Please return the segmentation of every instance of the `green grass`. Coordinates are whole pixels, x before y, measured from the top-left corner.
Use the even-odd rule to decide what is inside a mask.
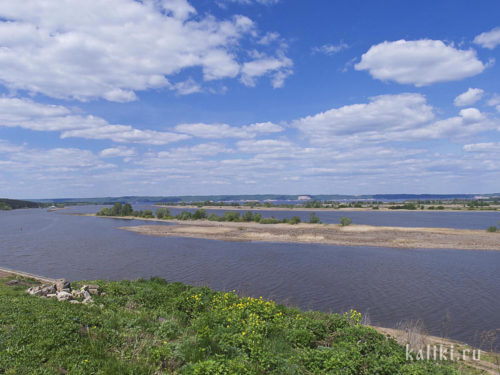
[[[371,328],[359,324],[359,314],[352,311],[343,315],[301,311],[258,298],[241,298],[233,293],[226,293],[174,283],[170,284],[157,278],[149,280],[111,282],[97,281],[106,296],[94,296],[95,305],[77,305],[28,295],[24,291],[27,286],[7,286],[0,280],[0,374],[285,374],[457,374],[456,370],[448,365],[429,362],[406,363],[404,349],[393,340],[386,338]]]

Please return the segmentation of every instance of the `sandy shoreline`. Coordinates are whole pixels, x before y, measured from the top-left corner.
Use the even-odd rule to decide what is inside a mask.
[[[350,207],[344,208],[312,208],[298,207],[294,208],[280,207],[253,207],[253,208],[245,206],[203,206],[201,207],[193,205],[163,205],[155,204],[154,207],[160,207],[180,209],[203,209],[207,210],[211,209],[233,211],[274,211],[307,212],[331,212],[378,212],[382,211],[387,212],[500,212],[495,209],[487,209],[475,210],[446,208],[441,210],[432,210],[426,209],[424,210],[390,209],[381,205],[377,210],[365,207],[361,208]]]
[[[368,246],[410,249],[416,248],[423,249],[491,250],[500,250],[500,233],[489,233],[485,231],[444,228],[418,228],[388,227],[361,225],[354,225],[342,227],[336,224],[310,224],[302,223],[297,225],[283,224],[273,224],[267,225],[255,223],[232,222],[191,221],[145,219],[138,220],[168,222],[176,225],[142,225],[118,228],[145,235],[169,237],[169,236],[220,240],[227,241],[250,241],[306,243],[339,245],[344,246]]]

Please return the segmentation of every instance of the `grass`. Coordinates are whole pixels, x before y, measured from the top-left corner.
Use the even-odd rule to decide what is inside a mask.
[[[110,282],[94,281],[106,295],[94,296],[95,305],[77,305],[25,294],[26,285],[9,286],[0,281],[0,374],[257,374],[458,374],[457,369],[446,363],[422,362],[406,362],[404,348],[373,329],[359,324],[361,317],[359,313],[351,311],[343,315],[301,311],[259,298],[240,297],[234,293],[217,292],[206,288],[192,287],[155,278],[148,280]]]

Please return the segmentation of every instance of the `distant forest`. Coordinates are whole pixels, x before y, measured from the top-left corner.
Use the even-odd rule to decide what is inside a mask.
[[[42,203],[29,201],[0,198],[0,210],[8,210],[24,208],[35,208],[46,207],[47,205]]]
[[[38,200],[39,202],[55,204],[98,204],[111,205],[115,203],[156,203],[160,202],[165,203],[183,203],[210,201],[215,202],[272,201],[298,201],[300,197],[306,197],[310,200],[325,201],[358,200],[393,201],[422,200],[450,200],[457,199],[468,200],[477,199],[478,194],[386,194],[364,195],[316,195],[312,194],[296,195],[259,194],[255,195],[222,195],[190,196],[133,196],[90,198],[72,198],[42,199]],[[500,198],[500,193],[495,194],[479,194],[485,198]]]

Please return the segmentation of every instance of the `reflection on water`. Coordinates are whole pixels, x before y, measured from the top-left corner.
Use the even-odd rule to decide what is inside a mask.
[[[171,281],[179,281],[192,284],[204,284],[217,289],[236,290],[250,295],[271,298],[307,309],[340,312],[353,307],[362,312],[368,312],[373,324],[392,326],[401,320],[421,318],[432,333],[441,334],[443,321],[448,313],[452,321],[448,333],[451,337],[473,343],[476,332],[500,327],[500,252],[437,250],[413,250],[276,243],[238,243],[197,239],[152,237],[115,229],[119,226],[136,225],[141,222],[65,215],[66,210],[50,214],[44,210],[19,210],[0,213],[0,265],[53,277],[66,277],[70,279],[132,279],[143,277],[159,276]],[[85,207],[92,212],[97,211],[96,207]]]

